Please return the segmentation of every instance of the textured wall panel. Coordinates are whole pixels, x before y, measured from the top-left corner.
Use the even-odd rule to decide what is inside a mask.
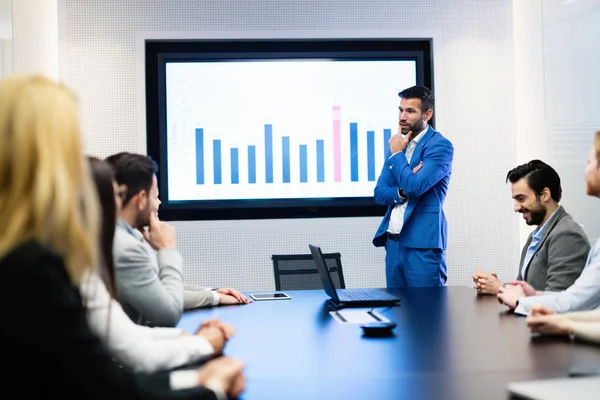
[[[600,237],[600,222],[596,217],[599,203],[597,199],[586,196],[583,172],[586,165],[588,152],[593,142],[594,133],[600,129],[600,47],[598,41],[600,34],[600,1],[595,0],[573,1],[548,0],[542,2],[544,42],[544,75],[545,79],[547,140],[549,163],[555,167],[561,177],[563,189],[563,205],[583,227],[592,242]]]

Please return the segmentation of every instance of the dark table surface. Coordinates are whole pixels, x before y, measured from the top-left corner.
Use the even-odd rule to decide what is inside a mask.
[[[246,361],[247,388],[242,398],[250,400],[257,399],[508,399],[508,382],[568,376],[571,367],[600,366],[600,348],[564,338],[532,337],[523,317],[511,313],[492,296],[477,296],[473,289],[465,287],[446,287],[442,288],[417,288],[391,292],[403,299],[398,307],[374,309],[397,324],[392,338],[365,338],[359,325],[339,323],[330,316],[326,301],[328,297],[322,290],[308,291],[287,291],[292,300],[260,301],[248,305],[223,307],[186,312],[177,326],[192,333],[203,320],[216,317],[235,326],[236,334],[225,347],[225,354]]]

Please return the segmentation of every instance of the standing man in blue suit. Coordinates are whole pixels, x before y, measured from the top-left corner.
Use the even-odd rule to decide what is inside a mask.
[[[399,121],[398,133],[389,140],[389,148],[383,168],[374,191],[375,200],[378,204],[387,205],[388,209],[382,222],[373,240],[375,246],[386,246],[386,286],[390,288],[443,286],[447,278],[445,251],[447,243],[447,224],[443,206],[450,179],[454,151],[452,143],[428,124],[433,115],[434,97],[430,90],[423,86],[414,86],[400,92]]]

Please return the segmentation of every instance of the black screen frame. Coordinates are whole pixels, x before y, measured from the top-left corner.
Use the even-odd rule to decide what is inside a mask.
[[[359,217],[383,215],[387,207],[375,204],[373,197],[354,197],[323,199],[269,199],[168,201],[168,185],[166,106],[166,82],[165,67],[167,62],[184,62],[194,60],[220,61],[322,58],[340,60],[415,60],[417,69],[416,80],[418,85],[425,85],[434,91],[433,66],[433,44],[431,38],[416,39],[240,39],[180,40],[146,40],[145,45],[145,85],[147,153],[159,164],[158,180],[162,203],[160,212],[162,220],[224,220],[247,219]],[[399,91],[405,88],[390,88]]]

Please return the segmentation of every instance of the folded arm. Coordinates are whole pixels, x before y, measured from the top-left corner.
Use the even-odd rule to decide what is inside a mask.
[[[405,197],[400,195],[400,188],[390,171],[389,165],[386,162],[383,167],[374,190],[374,198],[376,203],[382,205],[395,206],[403,203],[408,199]],[[387,160],[390,156],[390,151],[385,155]]]
[[[430,189],[449,173],[453,157],[454,150],[452,144],[446,140],[442,140],[424,149],[422,161],[422,168],[416,173],[413,172],[409,165],[403,152],[397,153],[387,159],[383,169],[388,168],[390,173],[398,184],[409,198],[415,198],[420,196]]]

